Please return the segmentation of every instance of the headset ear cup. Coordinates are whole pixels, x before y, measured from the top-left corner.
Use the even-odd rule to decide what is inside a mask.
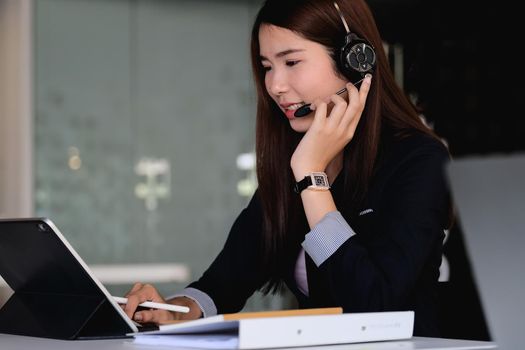
[[[353,76],[356,73],[363,77],[367,73],[373,72],[376,64],[376,54],[373,46],[364,40],[359,38],[353,34],[349,34],[345,39],[345,43],[341,50],[341,66],[343,67],[345,75]]]

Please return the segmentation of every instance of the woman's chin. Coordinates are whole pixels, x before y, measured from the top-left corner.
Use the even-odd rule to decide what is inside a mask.
[[[296,132],[301,133],[305,133],[310,127],[313,121],[313,114],[312,116],[308,116],[300,118],[294,118],[289,120],[290,125],[292,129]]]

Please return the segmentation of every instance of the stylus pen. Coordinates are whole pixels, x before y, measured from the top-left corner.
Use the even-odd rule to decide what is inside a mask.
[[[160,309],[177,312],[187,313],[190,311],[189,307],[182,306],[162,303],[159,303],[147,301],[147,302],[140,303],[138,306],[144,307],[147,308]],[[115,301],[119,304],[127,304],[128,300],[127,298],[122,297],[112,296]]]

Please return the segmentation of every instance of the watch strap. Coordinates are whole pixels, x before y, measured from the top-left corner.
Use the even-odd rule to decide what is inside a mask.
[[[309,188],[316,190],[328,190],[330,187],[328,181],[327,175],[323,172],[313,172],[308,174],[301,180],[295,183],[293,188],[294,192],[300,194],[304,189]]]
[[[305,189],[309,186],[312,185],[312,181],[310,176],[305,176],[303,179],[298,182],[295,183],[293,189],[295,193],[299,194]]]

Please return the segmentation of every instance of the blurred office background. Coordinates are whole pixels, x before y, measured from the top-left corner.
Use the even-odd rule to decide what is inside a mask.
[[[232,223],[255,189],[254,158],[255,99],[251,78],[248,47],[251,23],[262,0],[0,0],[0,217],[49,216],[113,294],[124,294],[135,280],[151,279],[166,295],[183,287],[202,273],[222,247]],[[489,8],[478,4],[405,0],[370,0],[397,80],[422,108],[425,120],[448,142],[453,157],[524,150],[523,85],[511,88],[510,82],[523,76],[513,39],[503,24],[511,22],[507,7]],[[445,286],[443,308],[450,337],[484,339],[488,337],[462,241],[459,225],[455,226],[447,238],[442,279]],[[246,310],[293,307],[293,301],[286,295],[263,298],[259,293],[249,300]]]
[[[256,186],[254,168],[254,99],[248,50],[250,26],[260,2],[249,1],[26,0],[0,1],[2,91],[0,129],[2,134],[0,216],[42,216],[51,218],[89,265],[95,266],[111,293],[124,294],[135,280],[145,280],[157,284],[164,294],[173,293],[200,275],[219,251],[235,218],[247,203]],[[246,308],[276,308],[282,305],[273,299],[255,298]]]

